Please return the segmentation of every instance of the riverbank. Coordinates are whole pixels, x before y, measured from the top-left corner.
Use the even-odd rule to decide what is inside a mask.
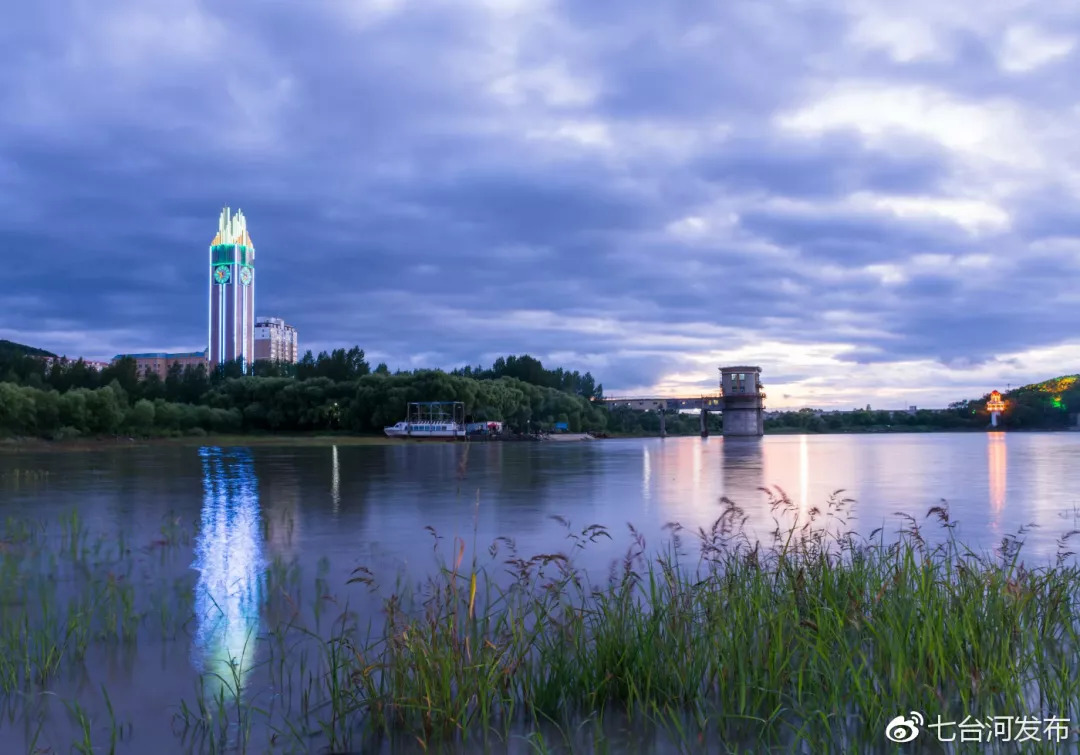
[[[914,428],[905,427],[885,428],[851,428],[817,431],[800,428],[785,428],[768,428],[764,429],[764,435],[820,435],[841,434],[845,435],[862,434],[911,433],[953,433],[986,432],[991,428],[970,429],[962,428],[920,427]],[[595,437],[632,439],[637,438],[660,438],[659,433],[611,433],[609,434],[599,434]],[[669,438],[700,437],[700,432],[674,434],[669,432],[665,437]],[[722,430],[710,432],[710,437],[723,437]]]
[[[831,430],[813,430],[789,427],[764,429],[764,435],[855,435],[878,434],[962,434],[996,432],[1073,432],[1080,431],[1080,427],[1070,427],[992,428],[988,427],[976,428],[949,428],[929,426],[896,426],[888,427],[846,428]],[[620,438],[624,439],[645,438],[657,438],[661,437],[658,433],[644,434],[620,433],[596,434],[596,438]],[[699,437],[699,433],[688,433],[676,434],[668,433],[667,438]],[[710,433],[710,437],[722,437],[722,430]]]
[[[408,439],[392,438],[382,435],[328,434],[268,434],[208,434],[171,437],[92,437],[56,440],[36,438],[0,438],[0,453],[7,451],[78,451],[99,450],[105,448],[130,448],[144,446],[180,446],[191,447],[214,446],[226,447],[235,446],[279,446],[300,447],[306,446],[323,447],[336,445],[345,446],[402,445]]]
[[[0,438],[0,451],[55,450],[62,451],[97,450],[103,448],[153,446],[216,447],[249,446],[321,447],[334,446],[381,446],[388,445],[452,443],[454,439],[422,439],[402,437],[389,437],[383,434],[318,433],[306,434],[293,433],[225,434],[199,434],[165,437],[104,436],[52,440],[39,438]],[[478,435],[458,440],[462,442],[525,442],[552,441],[561,442],[595,440],[609,437],[603,434],[575,433],[557,433],[538,435],[506,435],[496,436]]]
[[[388,446],[392,445],[454,443],[453,439],[438,439],[394,438],[379,434],[328,434],[264,433],[260,434],[199,434],[170,437],[89,437],[52,440],[37,438],[0,438],[0,452],[51,451],[87,451],[111,448],[129,448],[159,446],[203,447],[208,446],[225,447],[248,446],[317,447],[342,446]],[[602,437],[581,433],[541,436],[535,435],[478,436],[468,438],[466,442],[536,442],[544,440],[565,441],[595,440]]]
[[[816,435],[841,434],[871,434],[894,433],[958,433],[985,432],[992,429],[988,427],[977,428],[965,427],[956,427],[952,428],[928,425],[924,426],[913,426],[896,425],[892,426],[846,427],[841,428],[814,430],[796,427],[774,427],[765,429],[765,435],[801,434]]]
[[[491,544],[448,540],[424,584],[383,583],[361,566],[345,586],[315,577],[315,592],[286,561],[270,563],[259,590],[217,593],[212,608],[200,591],[221,586],[144,572],[149,564],[187,564],[200,536],[170,519],[152,544],[130,542],[122,532],[93,542],[76,513],[61,522],[7,521],[0,537],[0,664],[0,698],[17,722],[10,735],[36,735],[23,752],[43,745],[65,752],[75,740],[87,748],[178,738],[192,751],[380,751],[387,742],[460,753],[526,739],[539,753],[624,750],[610,738],[612,727],[660,754],[725,742],[737,750],[878,751],[895,716],[917,710],[927,721],[951,720],[950,737],[961,721],[1005,716],[1079,720],[1080,570],[1066,562],[1038,567],[1021,565],[1019,541],[1007,538],[998,555],[974,555],[950,537],[940,548],[927,546],[922,528],[954,526],[946,509],[936,507],[892,538],[858,540],[835,525],[845,514],[845,502],[833,500],[802,529],[792,502],[780,496],[772,501],[781,520],[791,522],[768,544],[750,549],[739,528],[744,511],[728,504],[712,527],[694,535],[676,528],[666,548],[650,552],[636,536],[606,583],[590,584],[575,564],[575,554],[610,534],[600,526],[567,530],[567,548],[560,553],[520,554],[507,539]],[[154,681],[135,672],[140,640],[187,661],[194,633],[219,632],[216,616],[262,616],[262,629],[244,641],[242,626],[225,623],[216,664],[203,668],[202,692],[174,701],[172,728],[156,730],[130,713]],[[41,719],[40,700],[59,697],[75,715]],[[1038,735],[1047,746],[1077,739],[1068,723],[1064,730],[1039,727]],[[102,657],[111,659],[107,678],[87,678]],[[915,730],[918,746],[933,747],[935,733]]]
[[[262,433],[258,434],[202,434],[173,437],[89,437],[52,440],[37,438],[0,438],[0,452],[51,451],[88,451],[112,448],[127,448],[157,446],[201,447],[206,446],[230,447],[241,446],[324,447],[335,446],[382,446],[438,442],[401,438],[392,438],[379,434],[332,434]],[[897,427],[812,431],[796,428],[771,428],[765,430],[765,435],[841,435],[939,433],[951,434],[997,432],[1076,432],[1079,428],[1032,428],[1016,429],[923,428]],[[551,435],[543,438],[550,441],[658,438],[658,434],[606,433],[580,433],[565,436]],[[541,440],[539,436],[471,437],[468,442],[524,442]],[[694,433],[665,436],[669,438],[700,437]],[[709,437],[722,437],[722,432],[716,432]]]

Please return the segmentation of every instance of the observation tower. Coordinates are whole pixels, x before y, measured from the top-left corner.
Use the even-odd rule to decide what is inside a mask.
[[[990,412],[991,420],[991,427],[997,428],[998,424],[998,419],[1000,415],[1005,409],[1005,403],[999,391],[995,390],[990,393],[990,398],[986,406],[987,411]]]

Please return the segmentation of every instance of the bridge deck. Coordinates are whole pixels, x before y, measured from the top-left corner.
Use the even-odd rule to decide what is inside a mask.
[[[641,409],[701,409],[704,401],[710,407],[722,408],[724,398],[717,396],[675,397],[666,396],[662,397],[617,397],[603,398],[603,403],[614,406],[622,406]]]

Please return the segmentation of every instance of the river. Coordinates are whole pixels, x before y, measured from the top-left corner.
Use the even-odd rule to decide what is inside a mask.
[[[592,573],[602,573],[629,545],[629,522],[651,548],[666,542],[671,521],[691,530],[709,526],[720,513],[722,496],[740,504],[755,535],[766,537],[773,519],[762,487],[779,486],[803,517],[839,489],[852,500],[846,527],[865,535],[880,527],[893,534],[902,522],[895,512],[905,512],[922,522],[929,508],[947,501],[958,539],[975,550],[988,550],[1028,524],[1023,553],[1029,562],[1052,561],[1060,535],[1074,527],[1080,499],[1080,433],[946,433],[854,435],[770,436],[760,439],[616,439],[576,443],[519,443],[214,447],[152,445],[73,452],[33,450],[0,453],[0,517],[31,517],[56,523],[75,510],[92,535],[109,539],[122,529],[140,559],[139,573],[145,580],[175,580],[187,591],[196,621],[179,641],[143,641],[134,655],[93,659],[79,681],[60,685],[69,692],[107,680],[118,715],[132,723],[126,740],[134,752],[151,745],[160,753],[178,705],[217,658],[240,655],[249,634],[260,627],[259,579],[272,560],[295,561],[305,575],[320,574],[335,595],[359,588],[344,583],[354,568],[365,565],[377,574],[420,577],[434,566],[434,531],[446,555],[455,536],[463,537],[468,553],[484,553],[497,536],[511,537],[522,553],[549,553],[568,549],[567,533],[598,523],[613,534],[578,553],[577,562]],[[191,525],[199,534],[167,559],[152,556],[166,529]],[[64,737],[77,730],[61,727],[54,710],[41,740],[66,752]],[[9,717],[0,726],[24,738],[23,752],[35,728]],[[215,621],[204,620],[209,605],[220,614]],[[939,537],[941,529],[928,525],[928,538]]]

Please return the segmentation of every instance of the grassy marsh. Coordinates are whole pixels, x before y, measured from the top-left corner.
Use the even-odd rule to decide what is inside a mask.
[[[381,581],[361,566],[345,586],[331,583],[327,564],[305,575],[292,563],[273,561],[260,575],[258,620],[170,711],[171,731],[140,732],[123,703],[141,690],[101,681],[93,658],[131,655],[147,644],[187,657],[194,632],[193,577],[165,566],[185,566],[200,531],[169,518],[152,544],[89,537],[77,514],[48,526],[27,520],[7,520],[0,542],[0,728],[21,730],[30,752],[134,752],[139,733],[183,752],[582,752],[896,751],[882,736],[887,720],[911,710],[960,722],[967,716],[1060,716],[1079,722],[1080,574],[1063,535],[1058,561],[1036,567],[1022,563],[1022,532],[1004,539],[995,553],[973,553],[957,542],[946,506],[932,507],[923,521],[901,517],[899,531],[859,538],[846,529],[848,501],[838,496],[801,518],[782,492],[771,491],[776,528],[767,543],[750,542],[744,510],[725,499],[711,528],[691,531],[669,524],[669,540],[656,550],[630,527],[627,552],[603,580],[592,581],[574,557],[611,533],[600,525],[566,526],[566,547],[557,553],[523,554],[510,537],[487,544],[430,533],[435,565],[425,582]],[[938,545],[928,542],[926,527],[945,529]],[[934,749],[926,732],[918,744]]]

